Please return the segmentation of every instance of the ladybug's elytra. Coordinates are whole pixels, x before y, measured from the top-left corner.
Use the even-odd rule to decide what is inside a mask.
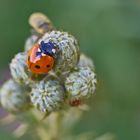
[[[27,61],[28,67],[31,71],[32,73],[37,74],[45,74],[47,73],[53,68],[55,59],[56,51],[56,45],[50,41],[47,43],[46,44],[43,40],[40,44],[35,44],[30,50],[28,54],[28,59]]]

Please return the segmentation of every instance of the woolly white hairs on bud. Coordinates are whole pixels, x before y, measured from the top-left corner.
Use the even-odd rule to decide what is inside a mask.
[[[69,98],[74,99],[86,99],[90,97],[95,91],[96,87],[96,76],[94,72],[93,72],[91,68],[87,67],[79,67],[78,70],[73,71],[70,75],[66,78],[65,85]]]
[[[61,86],[59,81],[54,77],[52,76],[50,76],[46,78],[38,83],[35,84],[32,89],[31,94],[31,100],[32,104],[36,107],[41,111],[43,112],[47,112],[49,113],[56,110],[60,109],[61,106],[64,102],[64,90],[62,86]]]
[[[51,31],[53,32],[47,33],[37,42],[40,43],[42,41],[47,42],[51,41],[56,44],[58,48],[58,52],[56,52],[57,59],[56,60],[54,70],[55,73],[60,76],[62,75],[66,75],[65,76],[70,73],[71,70],[78,64],[79,60],[80,51],[79,50],[79,46],[77,40],[71,35],[66,32],[55,31]]]
[[[17,83],[12,80],[10,80],[6,82],[2,87],[0,91],[0,99],[2,107],[11,112],[18,112],[29,109],[31,104],[30,103],[29,95],[30,89],[30,88],[23,86],[18,85]]]

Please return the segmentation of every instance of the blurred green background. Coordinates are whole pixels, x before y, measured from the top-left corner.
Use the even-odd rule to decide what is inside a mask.
[[[23,50],[25,40],[30,34],[29,30],[30,28],[27,21],[31,13],[36,12],[42,12],[48,15],[58,29],[62,29],[76,36],[80,43],[81,50],[94,59],[98,80],[98,88],[94,97],[90,100],[91,108],[90,112],[85,113],[82,119],[74,128],[73,133],[78,134],[87,131],[92,131],[99,135],[109,132],[113,133],[117,136],[119,140],[140,140],[140,65],[140,0],[29,0],[0,0],[0,66],[0,71],[4,70],[8,65],[13,56],[18,52]],[[0,130],[0,139],[5,140],[10,139],[7,134],[7,130]]]

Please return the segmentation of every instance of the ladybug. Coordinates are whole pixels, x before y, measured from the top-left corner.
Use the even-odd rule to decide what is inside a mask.
[[[46,74],[53,68],[55,59],[56,57],[56,44],[50,41],[46,43],[43,41],[41,41],[40,44],[36,44],[29,50],[27,63],[28,67],[32,73],[37,74]]]
[[[81,105],[82,103],[83,102],[79,99],[77,99],[69,101],[69,104],[73,107],[77,107]]]

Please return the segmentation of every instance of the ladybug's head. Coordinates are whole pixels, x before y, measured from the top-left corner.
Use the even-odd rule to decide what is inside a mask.
[[[51,41],[50,41],[46,43],[43,41],[41,41],[40,46],[40,53],[44,54],[49,55],[55,58],[56,56],[56,49],[57,45]]]

